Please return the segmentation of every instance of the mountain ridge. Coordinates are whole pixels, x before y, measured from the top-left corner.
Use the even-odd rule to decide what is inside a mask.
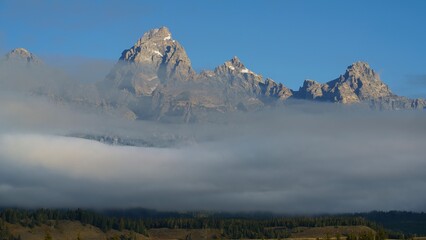
[[[162,27],[145,33],[135,46],[145,45],[150,42],[154,42],[155,49],[138,48],[140,54],[145,49],[150,61],[168,53],[165,49],[172,49],[176,59],[184,59],[180,61],[163,61],[161,64],[149,64],[156,66],[155,72],[161,72],[160,65],[165,69],[180,69],[184,67],[185,71],[178,71],[178,76],[162,74],[168,76],[167,80],[160,81],[151,92],[154,103],[151,108],[152,114],[157,121],[165,117],[180,116],[186,121],[190,121],[195,116],[200,116],[207,112],[249,111],[279,105],[290,99],[296,99],[347,104],[366,104],[372,108],[383,109],[422,109],[426,107],[426,102],[422,99],[411,99],[399,96],[391,92],[388,86],[381,80],[379,75],[365,62],[358,61],[349,66],[344,73],[337,78],[325,83],[320,83],[313,80],[305,80],[302,86],[297,90],[293,90],[280,83],[268,78],[264,79],[262,75],[254,72],[247,68],[239,58],[235,56],[212,70],[207,70],[197,73],[193,70],[189,58],[184,50],[177,51],[175,45],[180,46],[178,42],[171,38],[171,34],[168,28]],[[126,49],[119,61],[140,64],[141,62],[133,59]],[[147,86],[151,80],[144,80],[143,76],[136,74],[131,75],[137,78],[136,82],[144,82]],[[207,87],[213,95],[201,90]],[[179,89],[179,85],[186,85],[185,89]],[[135,87],[131,92],[137,92]],[[192,84],[189,88],[187,84]]]
[[[378,73],[373,70],[368,63],[359,61],[352,64],[338,77],[325,83],[320,83],[314,80],[304,80],[303,85],[297,90],[293,90],[280,83],[252,71],[236,56],[211,70],[207,70],[197,73],[192,67],[191,62],[183,46],[176,40],[172,38],[172,34],[167,27],[161,27],[146,32],[136,41],[134,45],[122,52],[120,58],[104,79],[96,84],[101,97],[103,105],[109,108],[121,108],[135,119],[146,119],[164,121],[180,121],[189,122],[209,119],[209,115],[213,113],[218,114],[237,111],[254,111],[284,104],[291,99],[338,103],[345,104],[365,104],[374,109],[390,110],[407,109],[426,109],[426,103],[425,99],[412,99],[394,94],[390,89],[381,79]],[[37,64],[41,62],[36,56],[25,49],[19,48],[11,51],[6,57],[6,61],[19,59],[30,64]],[[113,90],[115,93],[114,98],[110,97]]]

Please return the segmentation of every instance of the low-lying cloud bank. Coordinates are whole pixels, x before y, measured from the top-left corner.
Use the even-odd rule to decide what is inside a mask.
[[[91,103],[101,101],[89,79],[103,74],[103,68],[95,67],[93,71],[77,71],[73,77],[61,71],[35,67],[27,72],[23,66],[1,65],[0,70],[0,206],[37,207],[74,207],[113,208],[141,207],[172,210],[272,211],[286,213],[308,213],[345,212],[394,209],[426,211],[426,176],[423,171],[426,167],[426,112],[379,112],[333,104],[298,102],[290,103],[283,107],[254,113],[230,114],[219,123],[175,124],[125,120],[105,111],[98,111],[74,99],[83,99]],[[111,145],[71,136],[109,136],[113,138],[140,140],[141,147]],[[72,105],[67,99],[73,99]]]
[[[396,209],[426,211],[426,176],[423,171],[426,167],[426,114],[422,112],[380,112],[351,108],[345,108],[332,104],[298,103],[281,109],[230,116],[227,123],[176,125],[117,119],[105,115],[82,112],[31,96],[10,95],[1,93],[0,110],[0,206],[40,207],[92,207],[96,208],[113,207],[142,207],[169,210],[187,210],[268,211],[291,213],[343,212]],[[94,141],[66,136],[70,134],[84,132],[99,134],[111,134],[123,137],[146,137],[156,133],[180,136],[172,147],[136,147],[109,145]]]

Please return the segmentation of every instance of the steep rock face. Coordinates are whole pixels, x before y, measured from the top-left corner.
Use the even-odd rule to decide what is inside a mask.
[[[245,111],[259,108],[265,106],[261,99],[262,93],[262,89],[261,84],[264,84],[262,77],[248,69],[236,56],[230,60],[219,66],[213,71],[206,70],[197,75],[194,81],[186,83],[181,83],[178,85],[166,84],[162,86],[154,93],[153,102],[153,107],[158,114],[156,118],[161,119],[167,116],[177,116],[181,115],[187,122],[193,119],[207,118],[207,115],[211,113],[221,113],[240,110]],[[276,95],[278,95],[278,89]]]
[[[327,87],[326,88],[327,92],[326,96],[334,101],[345,103],[352,103],[384,97],[388,97],[393,95],[386,84],[382,82],[378,74],[365,62],[356,62],[348,67],[345,74],[334,80],[327,83]]]
[[[236,110],[247,111],[254,110],[263,107],[264,103],[259,98],[262,92],[260,85],[263,81],[262,76],[257,74],[250,70],[242,63],[238,57],[234,56],[233,58],[214,69],[213,74],[214,72],[213,80],[221,84],[220,87],[223,92],[223,96],[224,104],[229,111],[238,111]]]
[[[161,84],[176,81],[187,81],[195,78],[195,73],[191,67],[191,63],[184,49],[179,42],[173,40],[169,28],[163,27],[158,29],[154,29],[146,33],[129,49],[123,51],[119,61],[103,83],[109,87],[113,86],[117,88],[126,90],[138,96],[151,96],[156,88]]]
[[[215,77],[222,81],[226,83],[232,92],[237,93],[242,92],[251,95],[257,95],[261,93],[261,89],[259,83],[263,83],[263,78],[259,75],[246,68],[244,64],[240,61],[238,57],[234,56],[231,60],[227,61],[223,64],[214,70]]]
[[[318,99],[323,99],[328,87],[326,84],[322,84],[316,81],[312,80],[304,80],[303,85],[295,95],[298,98],[313,100]]]
[[[317,82],[313,80],[305,80],[302,87],[295,93],[295,97],[303,99],[336,102],[347,104],[358,103],[368,103],[372,108],[383,109],[423,109],[426,105],[424,99],[411,99],[394,95],[387,85],[381,81],[380,77],[366,62],[356,62],[349,66],[348,67],[345,73],[336,79],[323,84]]]
[[[264,83],[260,83],[260,85],[262,89],[262,93],[264,97],[269,98],[277,99],[282,101],[287,99],[291,97],[293,93],[290,89],[286,87],[281,83],[277,84],[276,82],[271,79],[267,78]]]
[[[342,75],[338,78],[329,82],[322,84],[312,80],[305,80],[302,87],[301,87],[296,95],[300,98],[315,100],[313,99],[320,100],[345,103],[355,103],[367,100],[375,99],[383,97],[388,97],[393,95],[386,84],[381,81],[379,76],[366,62],[356,62],[348,67],[344,75]]]

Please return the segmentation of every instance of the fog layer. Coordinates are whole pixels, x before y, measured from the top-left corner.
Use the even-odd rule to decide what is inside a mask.
[[[26,207],[76,207],[111,208],[141,207],[168,210],[270,211],[286,213],[324,213],[378,210],[413,210],[426,211],[426,176],[423,172],[426,168],[426,114],[422,112],[378,112],[333,104],[298,102],[279,108],[252,113],[230,114],[227,120],[220,123],[172,124],[125,120],[112,115],[54,101],[27,91],[16,91],[19,87],[8,82],[6,90],[0,91],[0,205]],[[153,143],[148,147],[110,145],[96,141],[73,137],[74,134],[109,135],[125,138],[142,138]],[[160,144],[165,139],[172,144]]]

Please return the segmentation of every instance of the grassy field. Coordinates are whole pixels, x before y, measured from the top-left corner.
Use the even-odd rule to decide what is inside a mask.
[[[132,232],[126,231],[120,232],[115,230],[111,230],[105,233],[98,228],[90,225],[83,225],[79,222],[73,221],[59,221],[57,226],[53,227],[46,225],[37,226],[33,228],[23,227],[20,225],[10,224],[6,224],[14,236],[21,236],[21,240],[44,240],[47,233],[55,240],[75,240],[79,238],[83,240],[95,240],[116,238],[120,239],[120,236],[124,236],[133,237],[137,240],[143,240],[150,239],[146,237],[146,236]]]
[[[183,229],[153,229],[149,230],[150,239],[157,240],[163,240],[182,239],[186,239],[187,237],[195,240],[196,239],[220,239],[220,235],[221,235],[219,231],[214,229],[189,229],[191,230]]]
[[[220,233],[218,230],[206,229],[168,229],[164,228],[156,229],[152,229],[148,231],[149,237],[133,232],[127,231],[127,230],[120,232],[115,230],[111,230],[107,232],[103,232],[99,228],[89,225],[83,225],[79,222],[75,221],[59,221],[55,227],[45,225],[37,226],[33,228],[23,227],[21,225],[11,224],[7,224],[7,226],[13,235],[20,236],[22,240],[44,240],[47,234],[47,233],[55,240],[77,240],[78,238],[82,240],[90,240],[121,239],[122,236],[135,240],[170,240],[185,239],[189,237],[192,239],[211,239],[220,238]]]
[[[300,227],[293,230],[291,236],[293,238],[326,238],[327,236],[330,238],[336,237],[337,235],[344,236],[342,235],[353,234],[360,235],[366,233],[375,233],[372,229],[365,226],[328,226],[326,227],[304,228]]]
[[[43,225],[32,228],[24,227],[20,225],[12,224],[7,224],[8,228],[16,236],[20,235],[22,240],[44,240],[48,233],[54,240],[75,240],[79,239],[84,240],[126,239],[139,240],[163,240],[208,239],[221,239],[221,234],[219,230],[213,229],[173,229],[161,228],[148,230],[149,236],[145,236],[137,233],[125,230],[121,232],[114,230],[103,232],[98,228],[91,225],[83,225],[79,222],[75,221],[59,221],[53,226]],[[290,240],[308,240],[327,239],[336,239],[337,234],[341,236],[341,240],[346,239],[343,235],[351,233],[360,234],[368,232],[375,232],[371,229],[364,226],[338,226],[334,227],[297,228],[293,230]],[[426,240],[426,239],[417,239],[419,240]]]

